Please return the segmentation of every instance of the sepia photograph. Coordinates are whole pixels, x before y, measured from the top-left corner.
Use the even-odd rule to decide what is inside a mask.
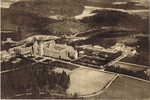
[[[150,0],[0,0],[0,27],[0,37],[1,35],[0,44],[0,85],[1,83],[0,92],[0,99],[27,99],[68,100],[150,100],[150,43],[150,8],[149,10]]]

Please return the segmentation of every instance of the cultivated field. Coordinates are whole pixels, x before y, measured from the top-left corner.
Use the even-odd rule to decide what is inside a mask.
[[[113,100],[111,99],[116,100],[150,100],[150,82],[138,79],[137,79],[130,77],[122,75],[118,75],[120,76],[114,80],[112,84],[106,89],[105,90],[102,94],[98,95],[99,96],[91,97],[92,98],[101,98],[101,100]]]
[[[79,68],[75,70],[74,70],[70,76],[70,80],[71,80],[70,86],[67,91],[67,93],[71,94],[75,94],[76,93],[80,96],[84,96],[94,94],[102,90],[112,79],[116,74],[106,73],[101,71],[91,70],[84,68]]]

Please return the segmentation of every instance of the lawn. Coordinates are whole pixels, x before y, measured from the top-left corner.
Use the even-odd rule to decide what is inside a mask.
[[[90,97],[95,99],[98,98],[99,98],[103,100],[103,99],[106,100],[111,100],[109,99],[113,100],[111,99],[116,100],[150,100],[150,82],[142,80],[137,79],[123,75],[121,75],[117,78],[115,79],[117,80],[113,81],[113,82],[103,93],[97,96],[93,97]]]
[[[108,73],[102,72],[104,71],[99,71],[83,68],[79,68],[75,70],[74,70],[70,76],[70,86],[67,90],[67,93],[71,94],[75,94],[76,93],[80,96],[84,96],[88,95],[93,94],[103,89],[112,79],[116,74]]]

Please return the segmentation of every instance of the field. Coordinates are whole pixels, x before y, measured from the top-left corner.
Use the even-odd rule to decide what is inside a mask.
[[[126,69],[132,71],[136,71],[134,72],[138,71],[142,71],[146,69],[146,67],[134,64],[127,63],[123,62],[118,62],[115,64],[120,66],[120,68]]]
[[[70,76],[70,80],[71,80],[70,86],[67,91],[67,93],[71,94],[75,94],[76,93],[80,96],[84,96],[94,94],[102,90],[112,79],[116,74],[107,73],[99,71],[91,70],[83,68],[79,68],[75,70],[74,70]]]
[[[104,100],[102,99],[107,100],[105,99],[109,100],[109,99],[113,100],[111,99],[116,100],[149,100],[150,98],[150,82],[142,80],[136,79],[135,79],[131,77],[121,75],[114,81],[113,82],[102,94],[98,95],[100,96],[92,97],[93,98],[102,98],[100,99]]]
[[[84,57],[73,62],[74,63],[75,63],[87,66],[91,65],[96,66],[100,66],[105,64],[109,62],[104,61],[106,60],[96,58],[92,57],[94,58],[90,57],[84,56],[86,57]]]
[[[32,69],[31,67],[28,67],[24,68],[14,71],[2,74],[1,75],[1,88],[2,86],[1,91],[2,91],[1,94],[1,98],[6,99],[6,98],[8,99],[13,97],[14,95],[14,98],[16,94],[20,93],[24,93],[25,90],[26,92],[26,90],[31,88],[32,86],[32,79],[33,81],[32,73]]]

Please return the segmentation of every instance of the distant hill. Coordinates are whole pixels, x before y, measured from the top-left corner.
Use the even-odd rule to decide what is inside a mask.
[[[89,23],[90,24],[94,27],[99,28],[105,26],[109,26],[121,28],[127,28],[132,29],[138,31],[143,31],[147,25],[145,22],[145,19],[143,19],[139,16],[138,15],[130,14],[125,12],[114,10],[93,10],[95,11],[91,12],[95,14],[93,16],[83,17],[85,18],[81,19],[81,22],[85,23]]]
[[[38,16],[38,15],[27,12],[20,11],[8,8],[2,8],[1,11],[1,30],[4,31],[13,31],[13,33],[18,34],[20,34],[22,38],[26,38],[24,37],[29,36],[34,33],[38,34],[42,34],[46,33],[46,28],[45,30],[46,25],[57,22],[57,20],[52,19],[44,17]],[[6,35],[2,32],[2,37],[3,35],[3,34]],[[8,34],[7,36],[9,36]]]
[[[61,35],[70,36],[76,36],[76,35],[86,31],[90,30],[90,27],[86,24],[82,23],[78,21],[72,20],[63,20],[65,21],[61,21],[57,23],[49,24],[47,27],[49,31],[56,35],[60,35],[59,36]]]
[[[93,6],[107,8],[115,8],[133,10],[148,9],[148,0],[87,0],[87,1],[86,5],[89,6]]]
[[[109,7],[122,9],[131,10],[131,9],[134,10],[147,9],[149,8],[145,6],[140,4],[137,2],[127,2],[123,4],[115,4],[115,3]]]
[[[24,11],[36,14],[41,16],[48,17],[52,15],[60,15],[67,16],[71,17],[69,16],[74,16],[79,14],[82,13],[83,9],[84,11],[84,3],[80,3],[82,2],[79,0],[73,0],[75,1],[69,0],[32,0],[28,1],[21,1],[13,3],[10,7],[12,9],[19,9],[20,11]]]
[[[12,29],[11,27],[17,26],[20,27],[24,28],[23,27],[30,30],[31,29],[35,28],[39,26],[45,25],[51,23],[53,23],[58,22],[56,20],[44,17],[38,16],[38,15],[27,12],[25,12],[21,11],[8,8],[2,8],[1,10],[2,26],[2,30]]]

